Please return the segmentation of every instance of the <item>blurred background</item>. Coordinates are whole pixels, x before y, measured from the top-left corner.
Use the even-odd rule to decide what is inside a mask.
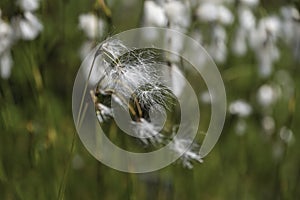
[[[0,180],[0,199],[296,199],[300,198],[300,155],[299,146],[300,110],[297,104],[300,100],[298,93],[300,84],[300,28],[299,1],[294,0],[215,0],[211,1],[191,0],[158,0],[154,1],[128,0],[50,0],[1,0],[0,5]],[[204,46],[217,64],[226,87],[228,108],[224,129],[218,143],[202,164],[195,162],[192,169],[188,169],[178,162],[156,172],[144,174],[132,174],[120,172],[105,166],[90,155],[81,142],[76,132],[72,116],[72,95],[73,83],[81,63],[89,51],[97,44],[111,35],[130,29],[143,26],[167,27],[186,33]],[[198,94],[204,108],[210,108],[209,95],[204,91]]]

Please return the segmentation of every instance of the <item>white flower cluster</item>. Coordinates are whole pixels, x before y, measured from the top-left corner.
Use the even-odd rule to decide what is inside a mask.
[[[149,26],[166,27],[182,31],[184,34],[189,30],[190,35],[197,38],[195,39],[202,43],[214,60],[219,63],[223,63],[227,60],[228,50],[227,45],[228,39],[226,31],[226,25],[231,28],[236,27],[235,33],[232,42],[232,52],[238,56],[242,56],[246,54],[249,46],[256,56],[258,65],[258,71],[260,76],[264,78],[271,75],[274,63],[279,59],[280,53],[277,47],[277,41],[279,38],[285,41],[293,47],[294,51],[294,56],[298,59],[300,59],[299,53],[300,39],[299,11],[295,7],[289,6],[282,7],[280,14],[274,14],[262,17],[260,20],[253,14],[253,10],[259,6],[259,0],[241,0],[234,4],[235,1],[225,0],[204,1],[164,0],[146,0],[144,6],[144,25]],[[175,38],[170,38],[170,45],[178,50],[183,47],[182,41]],[[202,31],[202,27],[196,24],[204,24],[209,25],[210,34],[208,35],[201,32],[206,32],[206,26]],[[235,11],[237,18],[237,25],[233,24]],[[176,58],[169,60],[177,62]]]
[[[21,9],[23,12],[22,16],[17,15],[12,17],[9,22],[3,19],[2,13],[0,9],[0,70],[0,74],[3,79],[6,79],[10,77],[13,62],[11,54],[11,49],[12,45],[16,43],[19,39],[26,40],[33,40],[37,38],[37,37],[43,29],[43,25],[33,12],[39,8],[39,0],[18,0],[16,3]]]
[[[180,31],[184,33],[186,32],[191,23],[191,19],[190,15],[191,13],[189,3],[184,1],[161,1],[157,3],[153,1],[146,0],[144,4],[144,15],[143,22],[145,26],[167,27],[176,30]],[[168,43],[167,44],[171,50],[176,51],[180,51],[183,47],[183,41],[179,38],[172,34],[170,35],[166,35]],[[169,60],[175,62],[179,62],[179,57],[174,54],[171,54]],[[156,34],[148,33],[150,38],[156,37]]]
[[[233,40],[233,46],[232,44],[233,51],[236,55],[240,56],[244,55],[247,51],[247,41],[249,37],[249,32],[254,29],[254,28],[256,24],[256,19],[251,9],[253,7],[246,6],[249,4],[243,4],[238,7],[238,20],[239,18],[238,24],[239,22],[236,32],[235,36]]]
[[[232,12],[228,8],[222,4],[222,1],[205,1],[201,2],[179,1],[174,0],[168,1],[154,1],[146,0],[144,6],[144,25],[149,26],[166,27],[181,31],[181,32],[186,33],[191,26],[193,20],[193,16],[197,17],[198,22],[204,22],[202,23],[212,24],[211,31],[211,38],[209,43],[205,45],[213,58],[218,62],[225,62],[227,54],[227,50],[226,46],[227,38],[226,32],[223,26],[229,25],[233,23],[234,19]],[[182,41],[180,41],[176,38],[170,36],[169,43],[171,49],[181,50],[183,47]],[[196,28],[197,29],[192,30],[192,35],[200,35],[199,38],[202,38],[200,30]],[[170,58],[170,62],[171,61],[177,62],[179,60],[175,58]],[[193,10],[196,13],[192,13]],[[194,34],[195,31],[198,34]]]
[[[211,36],[210,41],[207,45],[206,43],[205,45],[212,58],[214,58],[216,62],[221,63],[225,62],[227,55],[227,49],[226,45],[227,41],[227,35],[224,26],[230,25],[233,23],[234,19],[232,12],[224,5],[220,2],[208,1],[200,4],[196,10],[196,15],[199,21],[205,23],[212,24],[211,31]]]
[[[300,34],[300,29],[299,18],[299,13],[296,8],[290,6],[282,7],[281,12],[281,16],[273,14],[262,18],[257,20],[258,21],[256,24],[256,18],[252,12],[251,8],[258,4],[241,4],[238,9],[239,23],[233,43],[233,51],[236,55],[241,56],[245,54],[247,50],[247,41],[249,42],[249,46],[256,56],[258,64],[258,71],[260,76],[264,78],[268,77],[272,74],[273,70],[273,65],[280,57],[280,52],[277,47],[277,43],[278,39],[281,39],[287,43],[294,46],[294,51],[295,57],[300,57],[296,55],[299,54]]]
[[[251,47],[256,54],[259,66],[259,74],[263,77],[267,77],[271,75],[273,63],[279,59],[279,51],[276,45],[280,30],[280,22],[277,16],[270,16],[270,17],[262,18],[259,22],[257,28],[251,31],[250,38],[250,43]]]
[[[164,27],[168,26],[174,28],[182,29],[183,28],[187,28],[190,24],[189,12],[188,4],[180,1],[169,1],[158,3],[157,3],[153,1],[145,1],[144,6],[144,24],[147,26],[151,26]]]

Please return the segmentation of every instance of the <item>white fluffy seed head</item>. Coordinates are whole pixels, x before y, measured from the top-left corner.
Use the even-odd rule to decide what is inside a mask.
[[[219,20],[222,24],[227,25],[232,24],[234,20],[234,17],[230,10],[226,7],[222,5],[220,5],[218,9],[219,16]]]
[[[193,167],[192,162],[194,160],[199,162],[202,163],[203,161],[197,150],[194,149],[197,149],[197,145],[193,144],[191,146],[187,146],[192,143],[192,141],[188,139],[180,138],[173,138],[173,139],[171,142],[170,149],[176,153],[177,154],[182,156],[180,158],[184,166],[190,169]]]
[[[293,136],[294,138],[293,134],[292,130],[291,130],[288,128],[284,126],[284,127],[281,128],[279,133],[280,137],[283,141],[287,143],[291,143],[293,140]]]
[[[247,42],[246,44],[247,33],[244,29],[240,28],[238,28],[236,34],[236,35],[233,41],[232,45],[233,51],[236,55],[240,56],[245,54],[247,50]]]
[[[167,24],[167,18],[163,9],[163,8],[158,5],[153,1],[145,1],[144,6],[144,22],[146,26],[152,26],[165,27]]]
[[[29,11],[31,12],[37,10],[39,7],[39,1],[41,0],[18,0],[17,3],[18,6],[24,11]]]
[[[249,9],[244,8],[240,8],[238,11],[239,20],[240,26],[244,29],[248,30],[248,31],[253,29],[255,26],[256,20],[255,22],[255,17],[251,10]]]
[[[252,108],[250,104],[243,100],[237,100],[232,102],[231,102],[229,106],[229,110],[231,114],[235,114],[241,117],[245,117],[249,116],[252,112]]]
[[[232,23],[234,19],[233,15],[229,9],[223,5],[210,2],[207,2],[203,3],[197,8],[196,13],[197,16],[200,21],[208,22],[212,22],[217,21],[221,23],[222,24],[227,25]]]
[[[164,8],[166,15],[168,19],[171,24],[179,26],[183,28],[188,27],[190,24],[190,18],[189,16],[190,12],[187,6],[183,2],[179,1],[169,1],[164,4]]]
[[[165,86],[162,80],[163,72],[159,71],[162,64],[161,58],[156,54],[160,54],[150,49],[129,49],[118,40],[107,40],[99,48],[96,54],[105,62],[102,62],[103,73],[99,79],[97,90],[101,96],[110,96],[113,101],[127,110],[130,110],[131,121],[129,123],[134,136],[146,145],[161,145],[170,139],[162,134],[165,132],[164,125],[167,116],[166,110],[170,109],[172,104],[176,99],[171,89],[167,86]],[[195,144],[189,147],[186,146],[192,143],[191,139],[182,138],[180,139],[176,138],[171,141],[170,149],[177,154],[181,155],[181,159],[184,166],[188,168],[192,168],[192,160],[202,162],[202,158],[199,154],[198,148]],[[98,121],[103,122],[113,115],[112,113],[113,109],[101,102],[97,106],[98,116]],[[123,100],[129,99],[129,103]],[[181,87],[178,91],[180,94]],[[140,115],[140,111],[143,113]]]
[[[268,134],[272,134],[275,129],[275,124],[276,126],[274,118],[270,116],[265,116],[262,120],[262,122],[261,122],[263,130]]]
[[[276,101],[278,95],[276,93],[275,89],[270,85],[265,84],[260,87],[258,91],[257,96],[258,103],[262,106],[266,107],[271,105],[272,104]]]
[[[259,4],[259,0],[240,0],[241,3],[247,6],[255,6]]]
[[[24,14],[24,18],[20,18],[18,17],[14,19],[13,20],[13,26],[17,37],[22,39],[25,40],[34,40],[40,33],[43,29],[43,26],[39,19],[33,14],[30,12],[25,12]]]
[[[103,44],[102,49],[106,56],[105,73],[101,79],[100,86],[103,90],[111,89],[125,97],[129,99],[136,90],[139,91],[138,88],[143,87],[150,84],[155,85],[158,83],[159,77],[155,70],[157,63],[153,62],[157,55],[150,50],[143,50],[143,51],[127,49],[120,41],[114,40]],[[150,92],[147,94],[151,94]]]
[[[216,5],[212,3],[207,3],[209,2],[205,3],[204,3],[199,6],[196,11],[197,17],[200,19],[198,20],[209,22],[216,21],[218,17],[218,10]]]
[[[89,39],[95,39],[102,36],[104,32],[105,27],[105,23],[102,19],[97,17],[95,14],[91,13],[87,13],[85,14],[81,14],[79,17],[79,27],[85,34]]]
[[[163,135],[159,132],[161,127],[157,126],[152,123],[148,122],[146,119],[142,118],[141,118],[139,122],[134,122],[133,120],[132,125],[135,127],[133,128],[135,136],[141,140],[145,145],[152,144],[152,145],[161,144],[163,140]]]
[[[0,18],[0,54],[1,54],[7,50],[9,49],[13,42],[13,37],[12,39],[13,31],[13,30],[11,26]]]
[[[2,54],[0,54],[0,74],[3,79],[7,79],[9,78],[11,74],[11,70],[12,68],[13,62],[10,51],[7,51]]]

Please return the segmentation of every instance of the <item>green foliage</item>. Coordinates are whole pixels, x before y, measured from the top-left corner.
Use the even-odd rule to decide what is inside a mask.
[[[279,102],[274,111],[278,126],[288,124],[294,132],[294,141],[289,145],[281,141],[277,132],[268,138],[260,128],[261,116],[257,113],[247,119],[247,129],[243,137],[235,134],[234,126],[237,120],[234,116],[228,116],[221,138],[213,151],[205,159],[203,164],[196,164],[192,170],[185,169],[180,165],[172,165],[153,173],[145,174],[131,174],[119,172],[103,165],[91,156],[80,141],[76,133],[72,116],[71,101],[73,82],[81,62],[78,55],[78,51],[83,40],[82,32],[78,28],[78,17],[80,13],[92,10],[104,16],[99,9],[94,8],[93,1],[43,0],[38,14],[45,28],[37,40],[29,42],[18,42],[12,49],[14,64],[11,77],[7,80],[0,80],[0,199],[55,199],[59,196],[68,199],[206,199],[296,199],[300,197],[300,153],[299,149],[300,109],[297,104],[300,100],[298,93],[295,99]],[[263,83],[257,76],[253,54],[238,59],[231,54],[221,70],[226,87],[228,100],[233,100],[241,96],[253,99],[258,86]],[[112,21],[109,28],[111,34],[139,26],[139,22],[142,9],[141,0],[129,7],[124,7],[121,1],[112,1],[109,5],[112,12]],[[294,74],[296,88],[300,88],[299,68],[293,61],[288,49],[284,47],[281,59],[276,65],[277,69],[285,68]],[[3,10],[3,15],[10,16],[18,11],[14,8],[13,1],[3,0],[0,5]],[[274,159],[274,151],[280,149],[283,155],[279,159]],[[290,101],[296,105],[291,118],[289,109]]]

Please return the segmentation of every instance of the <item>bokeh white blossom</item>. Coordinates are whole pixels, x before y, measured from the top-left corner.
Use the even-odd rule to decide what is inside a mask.
[[[13,16],[9,19],[4,20],[2,14],[0,7],[0,68],[0,72],[1,78],[6,79],[10,77],[13,64],[13,58],[11,54],[11,48],[18,43],[18,40],[23,40],[30,41],[35,40],[39,36],[43,29],[43,24],[35,14],[34,12],[38,10],[40,5],[40,0],[17,0],[15,4],[17,6],[21,9],[22,14],[18,14]]]

